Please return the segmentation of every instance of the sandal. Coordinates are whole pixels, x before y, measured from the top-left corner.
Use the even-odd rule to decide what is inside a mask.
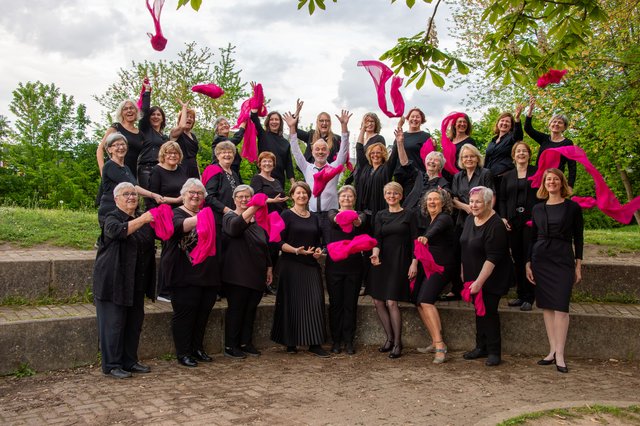
[[[445,362],[446,360],[446,355],[448,351],[448,349],[446,345],[445,344],[444,348],[435,348],[434,352],[436,354],[433,360],[434,365],[435,364],[441,364]],[[444,343],[441,341],[439,342],[434,342],[434,344],[437,343]],[[438,355],[443,354],[440,356]]]

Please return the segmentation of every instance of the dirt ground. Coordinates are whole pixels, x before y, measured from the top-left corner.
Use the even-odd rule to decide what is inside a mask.
[[[265,349],[261,357],[237,361],[215,355],[213,363],[190,369],[178,366],[176,361],[146,360],[154,371],[130,379],[118,380],[103,376],[99,367],[87,367],[20,378],[0,377],[0,424],[38,424],[49,423],[102,425],[117,424],[257,424],[330,425],[355,424],[416,425],[447,424],[451,425],[492,424],[524,413],[579,404],[616,402],[626,406],[640,403],[640,363],[578,359],[568,359],[570,374],[557,373],[554,366],[540,367],[531,357],[507,356],[500,366],[491,368],[484,365],[483,360],[464,361],[460,352],[448,354],[449,361],[442,365],[431,364],[432,356],[407,349],[401,359],[391,360],[372,347],[359,348],[356,356],[336,355],[329,359],[319,359],[303,351],[295,355],[288,355],[280,348]],[[565,423],[560,419],[551,417],[538,420],[530,424],[594,424],[590,419],[588,423]]]

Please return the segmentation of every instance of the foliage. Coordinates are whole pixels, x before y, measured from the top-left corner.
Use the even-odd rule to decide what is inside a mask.
[[[619,421],[622,419],[626,420],[633,424],[637,423],[637,417],[634,415],[638,413],[639,406],[633,405],[626,407],[620,407],[595,404],[593,405],[587,405],[579,407],[565,408],[561,408],[528,413],[506,420],[498,424],[498,426],[510,426],[526,424],[530,421],[550,417],[555,417],[559,420],[565,421],[569,419],[581,420],[584,416],[589,416],[589,421],[601,424],[608,424],[607,419],[600,418],[601,415],[608,415],[612,416]]]
[[[628,252],[640,252],[640,226],[636,225],[630,225],[612,229],[585,229],[585,243],[605,246],[609,247],[613,247],[624,250]]]
[[[61,297],[54,294],[49,294],[41,296],[35,299],[29,299],[23,296],[7,296],[0,300],[0,306],[37,306],[58,305],[81,304],[92,304],[94,300],[93,299],[92,286],[88,284],[83,291],[79,291],[74,294]]]
[[[36,370],[30,367],[28,363],[21,363],[18,368],[10,374],[17,378],[22,378],[34,376],[36,374]]]

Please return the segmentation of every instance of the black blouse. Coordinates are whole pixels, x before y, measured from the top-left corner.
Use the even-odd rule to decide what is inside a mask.
[[[145,92],[143,96],[142,109],[143,116],[139,123],[139,128],[142,133],[144,141],[138,159],[138,165],[154,165],[158,163],[158,156],[160,148],[163,144],[169,140],[168,136],[158,132],[152,128],[149,121],[150,113],[150,92]]]
[[[279,195],[284,196],[284,191],[278,180],[274,178],[272,182],[259,174],[255,174],[252,179],[250,185],[253,189],[255,193],[262,193],[266,194],[268,198],[273,198]],[[276,211],[280,214],[286,207],[286,202],[279,203],[271,203],[267,204],[269,213]]]
[[[273,177],[277,179],[284,188],[286,179],[294,178],[293,162],[291,155],[290,143],[281,135],[265,130],[262,126],[257,113],[251,113],[251,119],[256,127],[258,138],[258,149],[259,153],[267,151],[273,153],[276,158],[276,164],[272,173]]]
[[[176,140],[182,150],[183,156],[182,165],[186,172],[187,178],[200,178],[199,168],[197,162],[197,156],[199,149],[199,143],[195,134],[192,131],[191,138],[184,133],[179,134],[181,135]]]
[[[545,149],[567,146],[572,146],[574,145],[573,141],[567,138],[559,142],[552,142],[549,134],[542,133],[534,129],[532,125],[532,117],[526,116],[524,130],[532,139],[540,145],[540,148],[536,160],[536,167],[538,164],[540,156]],[[561,156],[560,162],[558,168],[559,169],[564,172],[566,164],[568,168],[568,183],[570,187],[573,187],[575,183],[577,170],[575,160],[570,160],[563,156]]]
[[[583,259],[584,231],[584,224],[582,210],[580,206],[575,202],[571,200],[565,199],[563,204],[564,208],[561,219],[556,229],[549,226],[548,207],[554,206],[547,206],[546,202],[541,202],[535,205],[532,210],[532,236],[530,248],[532,248],[535,243],[538,239],[558,239],[569,242],[573,241],[575,257],[577,259]],[[531,256],[531,249],[529,251],[529,261]],[[557,207],[562,205],[553,205]]]
[[[129,167],[125,165],[121,166],[111,160],[108,160],[103,167],[101,182],[101,186],[102,190],[101,194],[100,205],[98,211],[98,216],[102,217],[112,210],[116,207],[113,191],[118,184],[124,182],[128,182],[137,185],[137,181]]]
[[[462,170],[454,176],[452,184],[452,197],[457,198],[461,203],[468,204],[469,202],[469,191],[476,186],[484,186],[490,188],[495,192],[494,183],[491,172],[487,169],[477,167],[471,177],[471,179],[468,178],[466,170]],[[463,226],[464,223],[467,217],[467,213],[463,210],[458,210],[457,223],[456,221],[457,226]]]
[[[285,224],[285,228],[281,235],[282,240],[278,244],[281,249],[284,243],[286,243],[295,248],[303,246],[306,250],[310,247],[319,248],[322,243],[321,239],[322,233],[317,215],[311,211],[308,218],[301,217],[289,209],[282,212],[281,216]],[[297,255],[294,253],[287,253],[283,251],[281,256],[300,263],[317,266],[319,262],[311,255]]]
[[[511,154],[512,148],[515,143],[522,140],[524,136],[521,122],[515,122],[514,129],[503,136],[498,144],[497,140],[499,136],[494,136],[486,149],[485,168],[490,170],[493,176],[498,176],[509,170],[514,168],[513,159],[512,161]]]
[[[352,232],[348,233],[344,232],[340,226],[335,221],[335,217],[340,211],[336,209],[332,209],[328,211],[328,218],[330,222],[330,228],[328,234],[328,239],[327,244],[334,242],[345,240],[351,240],[356,236],[362,234],[365,226],[367,215],[362,212],[357,212],[362,225],[356,227],[354,224]],[[361,252],[350,255],[347,259],[335,263],[328,255],[326,259],[326,270],[337,273],[360,273],[363,267],[363,254]]]
[[[149,183],[149,191],[165,197],[169,197],[176,198],[180,196],[180,191],[188,178],[185,169],[179,164],[175,170],[169,170],[164,168],[158,164],[152,168]],[[157,207],[158,205],[153,198],[148,200],[149,208]],[[173,204],[172,208],[178,207],[181,204]]]
[[[451,266],[456,264],[455,251],[451,248],[455,246],[455,241],[454,222],[452,216],[444,212],[440,212],[432,222],[430,215],[426,215],[427,228],[423,235],[428,238],[429,249],[434,258],[435,262],[439,265],[444,266]]]
[[[536,196],[537,189],[531,187],[532,182],[527,179],[535,173],[537,169],[533,166],[528,166],[525,179],[518,178],[518,170],[514,169],[505,174],[501,183],[500,194],[498,198],[498,209],[500,216],[510,222],[517,216],[522,226],[525,222],[530,219],[533,206],[539,202]]]
[[[133,133],[128,130],[120,123],[116,122],[111,127],[115,129],[120,133],[124,135],[127,140],[127,152],[123,163],[131,170],[137,179],[137,168],[138,158],[144,143],[143,135],[141,131]]]
[[[386,162],[385,162],[376,169],[369,163],[365,155],[366,147],[359,143],[356,144],[357,172],[355,176],[355,185],[357,193],[357,210],[366,212],[371,218],[379,211],[388,208],[384,196],[383,189],[386,184],[391,181],[398,161],[397,147],[394,145],[391,154]]]
[[[413,167],[424,173],[426,171],[423,159],[420,155],[420,152],[424,144],[431,136],[429,133],[422,131],[416,132],[403,132],[404,136],[404,145],[408,159],[410,160],[412,167]],[[403,173],[404,170],[400,164],[393,173],[396,175]]]
[[[214,213],[217,227],[221,226],[224,208],[227,207],[233,210],[235,209],[235,203],[233,199],[233,192],[239,184],[239,176],[232,170],[231,174],[224,171],[210,178],[205,187],[207,192],[207,196],[205,200],[206,205],[210,207]]]
[[[244,136],[245,128],[239,128],[233,135],[232,137],[226,137],[219,135],[215,135],[212,144],[212,164],[217,164],[218,162],[217,158],[215,155],[215,148],[219,143],[227,140],[231,141],[234,145],[238,146],[242,140]],[[240,165],[242,159],[239,151],[235,155],[232,165],[238,169]]]

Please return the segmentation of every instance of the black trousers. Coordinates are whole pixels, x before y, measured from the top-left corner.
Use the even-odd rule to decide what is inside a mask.
[[[206,328],[210,313],[215,303],[217,296],[217,287],[188,286],[190,287],[179,287],[173,288],[172,293],[171,302],[173,310],[173,316],[171,322],[173,337],[177,356],[181,357],[192,354],[195,350],[203,350],[204,346],[203,342]]]
[[[228,304],[225,316],[225,346],[238,348],[239,346],[251,344],[257,308],[262,298],[264,292],[246,287],[226,284],[224,288]]]
[[[338,344],[343,343],[347,344],[353,342],[355,336],[358,300],[362,279],[362,273],[341,273],[327,270],[325,276],[330,305],[329,308],[329,320],[332,339],[334,344]]]
[[[110,301],[95,300],[101,354],[102,370],[106,374],[115,368],[122,368],[127,370],[138,361],[137,353],[144,316],[144,292],[135,292],[133,305],[129,307],[115,304]]]
[[[322,233],[323,241],[331,241],[331,222],[328,217],[328,211],[317,212],[317,214],[320,228]]]
[[[461,276],[461,268],[462,254],[460,242],[460,238],[462,234],[463,228],[462,226],[455,226],[455,244],[454,248],[455,262],[454,268],[452,269],[451,284],[452,282],[451,290],[456,296],[460,296],[461,292],[463,288],[463,284]]]
[[[535,287],[526,277],[526,269],[527,253],[531,239],[531,228],[527,226],[523,223],[518,225],[514,223],[511,230],[508,234],[510,246],[515,268],[515,276],[517,288],[517,297],[522,300],[533,304],[535,297]]]
[[[138,181],[138,185],[145,189],[149,188],[150,177],[154,164],[139,164],[137,170]],[[149,210],[151,203],[151,199],[147,197],[143,197],[145,205],[145,210]]]
[[[501,355],[501,343],[500,320],[498,312],[498,307],[501,296],[492,294],[483,293],[483,300],[485,305],[486,313],[483,317],[476,315],[476,347],[486,351],[490,354]]]

